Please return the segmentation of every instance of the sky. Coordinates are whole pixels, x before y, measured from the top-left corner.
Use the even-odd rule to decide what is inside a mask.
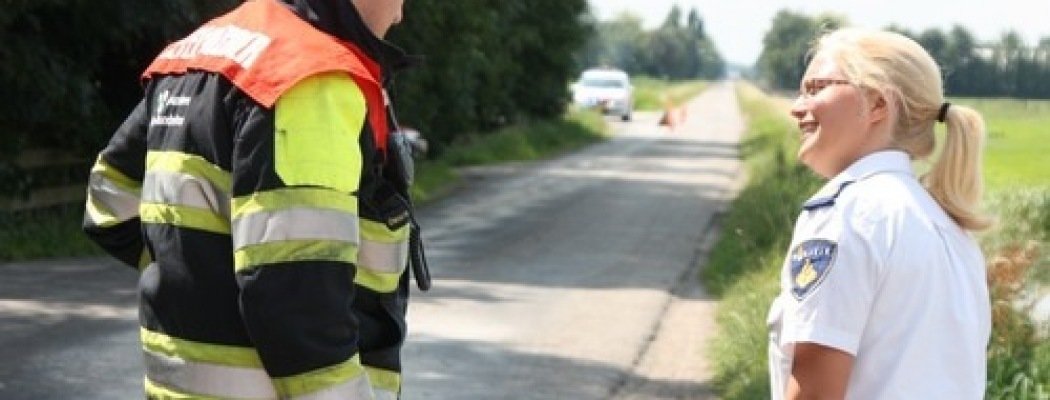
[[[761,41],[777,11],[785,9],[813,16],[827,12],[844,16],[855,26],[880,29],[893,24],[918,32],[932,27],[946,31],[956,24],[964,26],[980,41],[995,41],[1010,29],[1017,31],[1028,45],[1035,45],[1041,37],[1050,37],[1050,0],[865,0],[857,1],[833,0],[588,0],[596,17],[600,20],[613,19],[625,11],[641,17],[646,28],[653,28],[663,22],[673,4],[679,4],[684,14],[691,8],[696,8],[704,21],[706,32],[727,62],[748,66],[753,65],[762,49]]]

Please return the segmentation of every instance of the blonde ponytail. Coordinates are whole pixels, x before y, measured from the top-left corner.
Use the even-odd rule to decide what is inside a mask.
[[[983,189],[982,174],[982,154],[985,136],[985,124],[980,114],[972,109],[964,106],[952,105],[948,108],[945,118],[947,129],[946,138],[940,156],[933,164],[929,172],[921,180],[931,195],[948,214],[964,229],[972,231],[984,230],[992,226],[992,220],[978,211]]]
[[[986,229],[992,225],[991,219],[981,214],[979,208],[982,191],[981,163],[985,128],[983,119],[978,112],[968,107],[952,105],[946,109],[943,118],[940,114],[944,101],[940,69],[933,58],[915,41],[897,33],[853,28],[842,28],[825,35],[818,40],[815,51],[831,54],[849,79],[863,87],[874,89],[896,100],[896,123],[893,134],[893,146],[908,153],[913,160],[926,160],[936,149],[934,126],[939,119],[947,124],[947,135],[940,155],[922,181],[927,190],[949,216],[964,229],[974,231]]]

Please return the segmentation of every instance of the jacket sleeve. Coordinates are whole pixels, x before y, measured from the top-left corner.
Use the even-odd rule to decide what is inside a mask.
[[[318,392],[335,394],[335,398],[368,398],[361,392],[370,390],[357,353],[358,325],[350,310],[360,240],[357,193],[363,164],[358,140],[366,117],[365,98],[354,82],[343,73],[328,73],[306,78],[281,96],[271,111],[257,105],[239,118],[232,160],[233,194],[231,230],[235,269],[241,290],[240,305],[245,326],[280,397],[292,397]]]
[[[88,236],[110,254],[130,266],[141,269],[150,261],[148,252],[144,248],[139,215],[139,207],[146,152],[146,136],[149,120],[146,101],[142,100],[115,133],[106,147],[102,150],[90,172],[83,228]]]

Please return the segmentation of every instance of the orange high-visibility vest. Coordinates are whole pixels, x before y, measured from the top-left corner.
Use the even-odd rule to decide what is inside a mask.
[[[271,0],[248,1],[236,10],[210,21],[185,38],[168,45],[142,74],[142,80],[148,80],[158,75],[183,74],[192,70],[202,70],[221,74],[255,101],[267,108],[271,108],[282,94],[304,78],[323,72],[342,71],[348,73],[364,93],[368,109],[368,117],[379,153],[386,154],[388,127],[385,110],[386,102],[381,82],[381,67],[352,43],[343,41],[318,30],[283,6]]]

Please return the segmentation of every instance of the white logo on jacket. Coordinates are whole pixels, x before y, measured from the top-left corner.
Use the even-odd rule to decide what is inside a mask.
[[[150,122],[150,126],[182,126],[185,121],[184,115],[164,115],[170,106],[184,107],[190,105],[192,101],[192,97],[188,96],[171,96],[170,90],[163,90],[157,95],[157,99],[154,105],[154,114],[151,118]]]
[[[233,61],[245,69],[249,68],[259,57],[272,41],[270,37],[258,32],[251,31],[235,26],[229,25],[219,27],[207,26],[200,28],[189,36],[170,45],[157,57],[161,59],[193,59],[202,56],[222,57]]]

